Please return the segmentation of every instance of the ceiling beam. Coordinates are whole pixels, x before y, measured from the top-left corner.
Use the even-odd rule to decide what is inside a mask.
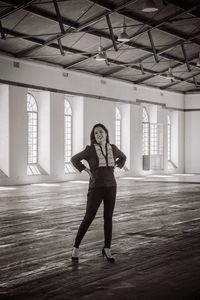
[[[37,9],[39,8],[32,6],[28,6],[30,7],[26,7],[24,10],[29,12],[46,19],[48,20],[52,20],[53,21],[58,22],[57,15],[54,14],[50,12],[48,12],[42,9]],[[68,26],[74,29],[78,28],[78,23],[67,19],[67,18],[62,17],[62,22],[63,24]],[[8,2],[13,2],[10,0],[8,0]]]
[[[87,28],[87,24],[86,27],[84,27],[85,23],[81,29],[81,26],[78,27],[78,31],[83,30],[85,28]],[[40,41],[39,45],[40,44],[42,46],[49,45],[47,44],[44,45],[44,41]],[[97,21],[97,20],[96,16],[95,18],[92,18],[94,19],[89,21],[92,22],[92,23]],[[55,45],[51,43],[53,42],[51,41],[46,42],[51,44],[48,44],[52,46],[55,48]],[[160,24],[156,24],[158,25],[153,25],[155,26],[150,28],[154,28],[158,26],[158,27],[162,25]],[[92,1],[95,2],[101,2],[101,3],[104,1]],[[104,13],[104,17],[106,15],[108,15],[107,11],[105,15]],[[90,53],[89,57],[93,56]],[[83,54],[79,52],[80,55],[83,55]],[[134,1],[128,1],[130,3]],[[88,54],[84,55],[87,56],[88,58]],[[68,49],[70,48],[66,47],[64,47]],[[74,51],[74,50],[77,51],[74,49],[72,50]],[[112,10],[111,10],[112,12],[114,11]],[[120,9],[119,7],[119,9],[118,12]],[[147,29],[146,31],[148,32]],[[57,36],[56,39],[58,38]],[[63,37],[58,37],[61,38]],[[71,52],[71,50],[73,49],[70,49]],[[103,7],[105,7],[104,5]],[[103,17],[102,15],[101,17]],[[141,34],[140,32],[139,34]],[[181,38],[183,38],[182,36]],[[67,49],[66,51],[68,51]],[[73,53],[74,53],[73,51],[72,54]],[[66,35],[66,32],[65,33]]]
[[[199,87],[195,89],[192,89],[185,91],[185,94],[194,93],[198,93],[198,95],[200,91],[200,87]]]
[[[31,0],[29,1],[24,1],[23,3],[14,1],[6,1],[7,4],[8,2],[11,6],[11,7],[6,9],[1,12],[0,13],[0,20],[19,10],[25,9],[28,6],[33,2],[36,0]]]
[[[128,6],[135,3],[139,1],[140,0],[126,0],[126,1],[124,0],[120,5],[113,7],[110,3],[109,5],[106,1],[98,0],[94,0],[92,1],[88,0],[93,3],[94,3],[107,10],[111,13],[116,12],[120,12],[118,11],[122,10]]]
[[[118,50],[115,37],[113,31],[109,15],[106,15],[106,18],[110,33],[111,41],[112,39],[113,46],[116,52],[118,51]]]
[[[199,0],[184,1],[182,0],[165,0],[165,2],[172,4],[181,8],[184,10],[187,10],[191,8],[191,6],[195,7],[196,6],[198,7],[200,4],[199,5]],[[197,10],[194,11],[196,12],[193,12],[194,15],[200,17],[200,12]]]
[[[142,75],[145,75],[146,74],[142,63],[141,61],[139,64]]]
[[[60,45],[62,46],[61,48],[59,43],[58,45],[53,43],[49,46],[55,49],[59,49],[62,55],[64,54],[64,51],[82,55],[86,57],[87,58],[91,58],[93,55],[89,53],[86,53],[82,51]],[[28,40],[32,42],[36,43],[40,45],[43,45],[44,41],[39,39],[33,38],[25,38]],[[138,47],[140,49],[147,51],[147,50],[151,53],[150,56],[152,55],[152,50],[151,48],[147,49],[144,46],[138,45],[135,43],[134,42],[134,47]],[[117,63],[117,61],[115,60],[109,60],[110,63],[118,65],[120,66],[127,67],[127,64],[126,64],[122,62]],[[158,50],[158,53],[159,55],[164,54],[164,58],[166,55],[162,52],[165,52],[167,48],[171,48],[172,47],[178,43],[178,40],[176,43],[167,47],[166,47],[159,52]],[[16,36],[18,36],[21,34],[10,30],[6,30],[6,33],[9,34]],[[158,75],[157,72],[150,72],[149,69],[145,69],[144,71],[151,74],[152,77]],[[128,67],[130,67],[138,70],[138,66],[133,66],[129,65]],[[166,58],[171,59],[177,59],[171,56]],[[147,78],[142,79],[145,81],[146,79]],[[182,64],[185,62],[181,61]],[[74,65],[75,65],[78,63],[76,62]],[[131,44],[133,44],[132,41]]]
[[[166,85],[160,88],[163,89],[167,89],[171,87],[180,83],[187,82],[192,84],[196,84],[192,81],[189,81],[189,79],[195,77],[193,76],[197,76],[200,75],[200,72],[197,73],[192,75],[191,75],[184,79],[182,78],[177,79],[180,80],[176,82],[176,81],[170,84]],[[199,82],[198,82],[197,83],[199,86],[200,84]]]
[[[167,28],[166,23],[172,18],[174,18],[181,15],[194,10],[199,6],[199,4],[195,4],[197,5],[192,7],[191,6],[187,8],[187,10],[183,12],[183,11],[176,12],[172,15],[169,17],[164,18],[162,21],[153,20],[153,19],[143,15],[141,15],[135,11],[126,11],[122,11],[118,10],[118,13],[123,16],[125,16],[136,21],[143,23],[149,27],[148,29],[144,29],[141,33],[136,33],[135,37],[136,36],[143,34],[145,32],[147,32],[152,29],[157,29],[162,32],[164,32],[181,39],[186,40],[188,36],[179,31],[172,28]],[[90,2],[95,3],[99,5],[105,9],[109,10],[110,12],[115,10],[115,6],[112,4],[104,0],[89,0]],[[200,45],[200,41],[196,41],[199,45]]]
[[[1,39],[5,40],[6,39],[6,35],[5,35],[4,31],[1,20],[0,22],[0,27]]]
[[[28,49],[20,51],[17,55],[19,57],[23,57],[23,56],[31,53],[36,50],[38,50],[46,46],[51,46],[51,44],[55,41],[59,39],[61,39],[74,31],[72,30],[74,29],[70,28],[66,30],[65,33],[57,34],[51,38],[43,42],[43,44],[38,46],[34,46]],[[98,20],[100,20],[103,16],[104,18],[104,14],[101,13],[99,16],[94,18],[94,17],[88,20],[83,24],[78,27],[77,26],[76,32],[82,31],[83,29],[87,27],[91,24]]]
[[[182,40],[180,44],[182,49],[183,54],[186,64],[188,71],[191,72],[191,68],[189,64],[188,58],[186,53],[185,46],[183,42]]]
[[[69,52],[76,54],[82,55],[88,58],[91,58],[93,55],[89,53],[83,52],[83,51],[72,48],[71,48],[64,46],[60,47],[60,45],[58,44],[53,43],[49,46],[55,49],[59,49],[62,55],[64,55],[64,51]],[[132,68],[137,70],[141,70],[140,66],[135,65],[133,66],[132,67],[131,62],[129,65],[123,62],[111,59],[108,58],[108,62],[116,65],[123,66],[123,68],[126,67]],[[42,46],[44,41],[37,38],[29,38],[31,37],[25,39],[38,44]],[[146,73],[150,73],[152,77],[155,76],[159,75],[160,72],[156,72],[146,68],[143,68],[144,72]],[[7,34],[11,35],[16,36],[20,35],[20,33],[4,28],[4,32]],[[165,47],[159,51],[158,52],[159,55],[166,51],[166,47]],[[174,42],[172,46],[172,44],[169,46],[171,47],[176,44],[177,42],[174,44]],[[147,80],[146,76],[143,80],[143,81]],[[170,58],[172,59],[171,55]],[[73,64],[76,65],[77,63]],[[148,50],[151,51],[153,50]]]
[[[124,65],[124,67],[130,67],[127,65],[125,65],[127,64],[121,61],[108,58],[108,62],[111,64],[120,65]],[[151,70],[152,69],[148,69],[143,67],[143,71],[148,73],[153,74],[159,75],[159,72]],[[141,71],[141,67],[139,65],[135,65],[133,66],[129,66],[131,67],[130,68]]]
[[[139,79],[133,82],[136,84],[139,84],[144,82],[145,81],[150,79],[154,77],[155,76],[149,75],[144,78],[140,79]]]
[[[148,75],[150,76],[147,76],[144,78],[139,79],[133,82],[136,84],[138,84],[143,83],[143,82],[152,78],[155,76],[157,76],[155,73],[154,76]],[[165,70],[160,71],[158,75],[162,74],[166,72],[166,77],[167,75],[167,73],[169,70],[168,66],[167,68],[163,69]],[[175,68],[181,65],[179,64],[177,64],[173,67]]]
[[[180,41],[180,40],[177,41],[169,45],[164,47],[156,52],[158,56],[165,53],[166,52],[170,50],[178,45],[179,45]],[[142,57],[143,58],[138,58],[130,62],[130,66],[132,64],[136,64],[141,63],[145,60],[152,57],[152,51],[149,47],[150,51],[150,54],[147,54]],[[118,67],[120,68],[115,71],[110,71],[105,74],[105,76],[109,76],[115,73],[116,72],[118,72],[124,68],[122,67]],[[178,65],[181,65],[183,62],[182,61],[180,62],[179,60]],[[164,58],[166,58],[165,56]]]
[[[172,70],[177,67],[185,64],[185,61],[180,59],[177,59],[177,57],[175,57],[166,53],[165,52],[173,47],[175,47],[180,44],[180,40],[176,42],[171,44],[171,45],[164,47],[161,49],[157,51],[157,55],[169,60],[172,60],[177,62],[177,64],[173,66]],[[147,59],[153,56],[148,54],[141,58],[139,58],[129,63],[131,64],[128,65],[136,64],[140,63]],[[123,68],[123,66],[120,67],[114,70],[109,71],[105,74],[103,75],[106,77],[112,76],[113,74],[122,70]],[[196,66],[196,63],[192,62],[198,57],[192,57],[188,63],[191,63],[189,64],[197,69],[200,69],[200,67]],[[138,80],[138,83],[141,83],[155,76],[153,75],[151,76],[149,78],[149,76]],[[167,72],[168,68],[166,69],[161,71],[160,73]]]
[[[53,37],[44,42],[43,45],[32,47],[26,50],[22,51],[18,54],[19,56],[20,57],[27,54],[39,49],[43,47],[48,46],[56,40],[59,39],[61,39],[70,33],[74,31],[70,28],[65,31],[65,32],[60,34]],[[77,32],[81,31],[89,26],[94,23],[100,20],[107,15],[109,15],[111,12],[109,10],[105,10],[102,14],[101,12],[98,16],[93,17],[82,24],[79,25],[77,29],[76,27],[76,32]],[[128,4],[138,1],[139,0],[128,0],[125,4],[121,4],[115,8],[112,12],[117,12],[117,11],[122,9],[127,4]]]
[[[106,4],[107,4],[106,8],[110,13],[114,11],[118,11],[118,12],[128,5],[131,4],[136,1],[131,0],[127,1],[119,6],[114,8],[112,8],[106,3],[102,1],[97,0],[95,1],[91,1],[99,5],[103,3],[103,4],[104,9]],[[41,10],[31,6],[30,8],[30,6],[25,9],[29,11],[36,14],[51,20],[58,21],[56,16],[45,12]],[[63,24],[67,25],[76,30],[80,31],[80,26],[78,23],[63,19]],[[171,18],[178,16],[183,13],[178,12],[169,17],[162,21],[162,23],[157,24],[156,27],[160,26],[166,22]],[[104,32],[97,31],[94,31],[90,33],[92,34],[100,36],[107,38],[111,38],[107,35],[106,37],[103,33]],[[37,49],[38,49],[38,45],[30,49],[31,52]],[[26,54],[22,51],[18,53],[19,57]],[[86,24],[85,23],[83,27],[81,30],[88,29],[89,29],[87,25],[86,28],[84,28]],[[138,46],[134,42],[132,45],[133,47],[137,47]],[[46,46],[44,42],[41,46],[42,47]],[[136,35],[133,35],[133,37],[138,36],[138,34],[141,34],[141,32]],[[7,2],[13,3],[13,1],[9,0]],[[57,34],[56,39],[59,39]],[[138,48],[141,50],[140,45]],[[169,59],[173,59],[170,56]],[[130,42],[128,45],[131,46]],[[146,29],[144,30],[148,32]],[[154,27],[151,28],[155,28],[155,25]],[[145,51],[145,49],[142,49],[143,50]],[[76,62],[79,63],[80,61]],[[192,8],[188,9],[191,10],[191,9]],[[109,47],[112,48],[112,47],[113,46]],[[182,63],[181,60],[180,63]],[[108,15],[107,13],[106,16]]]
[[[91,0],[89,1],[97,4],[106,9],[102,16],[102,18],[104,14],[108,16],[108,10],[110,13],[114,12],[118,12],[128,5],[133,3],[137,1],[135,0],[131,0],[127,1],[115,8],[109,4],[104,1],[100,0]],[[57,16],[54,15],[45,11],[36,8],[32,6],[28,6],[30,7],[24,7],[24,9],[30,12],[45,18],[53,20],[57,22]],[[157,24],[156,25],[152,25],[152,23],[150,27],[154,29],[159,27],[160,26],[161,26],[167,22],[172,18],[174,18],[184,13],[182,12],[177,12],[171,16],[166,18],[161,22],[157,22]],[[70,26],[70,27],[79,31],[80,31],[80,26],[78,23],[65,19],[63,19],[63,23],[66,25]],[[151,29],[145,29],[145,31],[140,32],[135,35],[134,37],[149,31]],[[189,12],[195,9],[194,7],[190,8],[189,6],[186,11]],[[13,0],[8,0],[7,3],[13,4]],[[15,1],[14,1],[15,4],[19,2]],[[149,18],[148,21],[152,22]],[[84,27],[82,29],[84,32]],[[142,21],[144,21],[143,19],[142,17]],[[86,28],[85,29],[89,29],[90,28]],[[85,24],[83,24],[84,26],[85,27]],[[57,35],[56,38],[54,39],[57,39]],[[93,34],[92,31],[91,34]],[[95,32],[94,35],[96,34]]]
[[[137,33],[130,38],[138,37],[140,34],[144,34],[146,32],[148,32],[153,29],[157,29],[158,30],[172,35],[180,39],[179,42],[184,41],[190,41],[190,37],[192,39],[194,43],[200,45],[200,41],[195,39],[197,35],[197,33],[196,32],[194,36],[189,37],[181,32],[170,28],[166,28],[165,24],[170,21],[171,18],[174,18],[181,15],[186,13],[190,13],[200,6],[197,0],[195,6],[191,7],[191,5],[187,6],[187,10],[183,12],[183,11],[179,12],[175,12],[174,16],[167,17],[160,22],[153,20],[143,16],[141,16],[135,12],[117,12],[123,15],[124,15],[129,18],[133,19],[137,21],[142,22],[149,26],[149,28],[147,29],[142,30],[142,32]],[[93,2],[99,4],[100,6],[110,10],[114,9],[110,3],[109,5],[106,1],[102,0],[90,0],[88,1]],[[180,62],[180,64],[185,64],[182,60],[175,58],[175,60]],[[173,59],[174,61],[174,57],[170,57],[165,54],[164,57],[169,59]],[[188,63],[188,67],[190,67],[189,65]],[[195,66],[194,63],[193,66]]]
[[[173,80],[173,82],[162,87],[159,88],[163,89],[166,89],[170,87],[180,83],[185,82],[192,84],[195,84],[195,82],[188,79],[195,77],[193,76],[195,76],[200,74],[200,72],[193,75],[189,76],[186,78],[185,79],[177,76],[174,76],[175,80],[174,82]],[[138,80],[134,81],[134,84],[140,84],[144,81],[142,80]],[[167,79],[167,72],[166,74],[162,74],[161,76],[164,78],[166,77]],[[151,75],[147,77],[146,78],[145,80],[151,79],[152,77]],[[197,82],[196,80],[196,84],[200,86],[200,82]],[[154,76],[160,75],[161,74],[155,74]]]
[[[65,33],[65,29],[63,24],[62,19],[59,8],[57,1],[58,0],[53,0],[54,5],[58,20],[58,21],[62,35],[63,34]],[[58,44],[60,51],[61,55],[65,56],[63,55],[65,55],[65,51],[63,49],[62,42],[61,44],[61,39],[57,39]]]
[[[200,84],[199,86],[197,80],[195,76],[193,76],[194,83],[196,87],[196,88],[200,87]]]
[[[152,48],[136,43],[130,42],[130,45],[128,41],[126,44],[132,46],[132,48],[134,44],[134,48],[142,50],[151,54],[146,55],[142,58],[137,59],[129,63],[124,63],[124,67],[125,66],[129,65],[130,68],[132,64],[134,64],[141,63],[143,60],[148,58],[152,56]],[[180,65],[185,64],[185,60],[181,60],[176,57],[166,53],[167,49],[171,49],[171,48],[176,46],[179,45],[180,41],[178,41],[174,43],[169,45],[170,46],[165,47],[159,51],[157,51],[157,55],[158,55],[166,59],[177,61],[179,64]],[[87,58],[83,58],[78,61],[76,61],[73,63],[66,65],[65,68],[68,69],[73,68],[82,62],[86,62]],[[111,75],[115,73],[115,71],[104,74],[107,76]],[[103,48],[106,51],[113,47],[109,47],[111,46]],[[96,53],[94,54],[92,54],[91,57],[95,57]],[[123,65],[121,68],[123,69]],[[195,63],[194,66],[196,66]],[[117,72],[120,70],[116,71]]]
[[[130,0],[120,5],[112,9],[111,8],[111,7],[107,5],[105,9],[105,2],[104,4],[105,12],[96,17],[91,20],[90,19],[91,23],[93,23],[99,20],[103,17],[113,12],[118,12],[126,6],[137,1]],[[54,15],[46,12],[40,9],[38,9],[32,6],[30,8],[30,6],[25,9],[25,10],[38,15],[45,18],[53,20],[57,22],[57,16]],[[88,27],[90,22],[85,22],[87,23],[82,24],[82,28],[78,23],[70,21],[66,19],[62,19],[63,23],[64,24],[70,26],[71,28],[70,32],[76,31],[84,31],[84,29],[89,30],[89,28]],[[47,46],[53,41],[55,40],[51,39],[43,46],[47,45]],[[173,17],[180,15],[180,11],[178,14],[176,13],[171,16],[170,17],[170,18]],[[91,1],[99,4],[101,1]],[[35,50],[34,46],[32,49],[30,49],[31,52]],[[21,52],[21,55],[26,55],[26,53]],[[13,1],[9,0],[6,2],[13,3],[11,2]],[[92,32],[90,33],[95,35],[95,32]],[[164,22],[168,20],[169,18],[168,16],[167,20],[164,20]],[[159,26],[162,25],[163,21],[161,24],[160,22]],[[56,39],[58,38],[57,34],[55,38]],[[138,33],[140,34],[144,33],[142,32]],[[63,36],[59,36],[61,39]],[[158,24],[156,25],[157,27],[158,25]],[[65,36],[67,34],[66,32]]]
[[[158,58],[156,49],[154,43],[152,36],[151,31],[148,31],[148,34],[151,45],[153,52],[154,58],[157,64],[159,61],[159,59]]]
[[[65,29],[63,24],[62,19],[59,8],[57,1],[58,0],[53,0],[54,5],[56,12],[59,24],[61,31],[62,35],[63,34],[65,33]]]
[[[58,39],[58,44],[60,51],[61,55],[65,56],[65,52],[63,48],[63,46],[60,39]]]
[[[139,84],[154,77],[155,76],[157,75],[152,76],[150,75],[144,78],[140,79],[138,79],[135,83],[135,84]],[[167,73],[169,69],[170,68],[167,68],[159,72],[161,73],[165,73],[165,72]],[[172,69],[171,67],[172,70],[180,66],[179,62],[178,64],[174,65]],[[196,66],[196,68],[200,69],[200,67],[197,67],[195,63],[191,62],[190,63],[190,64]],[[175,77],[179,80],[181,81],[184,79],[180,77]],[[195,60],[196,58],[197,57],[193,57],[192,59],[191,57],[191,61]],[[193,75],[194,76],[197,74]]]
[[[77,49],[68,47],[66,46],[62,46],[62,47],[64,51],[76,54],[78,54],[82,55],[86,57],[91,57],[91,54],[89,53],[87,53]],[[38,38],[32,37],[31,37],[24,38],[29,41],[39,45],[43,45],[44,41]],[[4,32],[8,35],[16,36],[21,36],[21,33],[18,32],[13,30],[8,29],[4,27]],[[55,43],[53,43],[51,44],[51,48],[52,48],[60,50],[59,45]],[[16,55],[13,56],[17,57]]]

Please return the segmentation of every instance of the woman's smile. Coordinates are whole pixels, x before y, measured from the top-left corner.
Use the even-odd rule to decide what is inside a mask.
[[[102,142],[106,141],[106,137],[107,135],[103,128],[102,128],[99,126],[97,126],[94,131],[94,135],[96,139],[97,142]]]

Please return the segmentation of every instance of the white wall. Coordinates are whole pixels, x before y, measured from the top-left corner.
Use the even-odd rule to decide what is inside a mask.
[[[121,150],[125,153],[126,153],[127,158],[126,165],[127,168],[130,169],[130,134],[131,136],[130,127],[130,114],[131,110],[130,109],[131,105],[129,104],[119,103],[118,102],[116,106],[120,109],[121,115]]]
[[[9,121],[10,127],[10,141],[9,145],[10,159],[10,176],[14,183],[23,182],[26,177],[27,167],[27,100],[26,102],[27,94],[27,89],[19,87],[9,86],[9,99],[10,117]]]
[[[184,143],[179,143],[179,131],[180,133],[179,126],[180,121],[181,123],[180,115],[181,114],[176,111],[172,112],[171,113],[171,160],[178,168],[181,164],[181,161],[179,157],[180,151],[182,149],[184,149]],[[184,157],[184,154],[181,155]]]
[[[200,154],[199,156],[200,150],[199,152],[200,146],[200,111],[192,111],[186,113],[186,125],[187,123],[186,130],[186,138],[185,145],[186,151],[185,168],[187,173],[200,173]]]
[[[83,97],[73,96],[75,97],[71,97],[71,101],[70,102],[72,107],[73,117],[72,132],[73,138],[72,143],[72,153],[73,155],[82,150],[84,146],[84,101]]]
[[[115,103],[108,101],[103,101],[84,97],[84,145],[89,145],[90,143],[90,134],[92,129],[95,124],[100,123],[104,124],[108,130],[109,132],[110,143],[115,143]]]
[[[200,133],[199,135],[200,129],[200,95],[186,95],[185,100],[185,106],[186,110],[185,115],[185,172],[188,173],[200,173],[200,157],[199,153],[200,145]]]
[[[168,166],[167,162],[168,160],[167,156],[168,152],[167,132],[167,111],[165,108],[164,110],[162,106],[159,106],[157,110],[157,121],[158,123],[163,124],[163,169],[166,170],[167,170]]]
[[[177,126],[178,134],[178,142],[175,143],[178,143],[178,172],[180,169],[180,172],[186,172],[185,169],[185,114],[183,111],[179,111],[178,114],[178,128]]]
[[[190,110],[195,109],[200,110],[200,94],[191,94],[189,95],[185,95],[185,107],[186,111],[188,109]]]
[[[0,85],[0,170],[4,172],[6,174],[5,175],[9,176],[9,89],[7,85]]]
[[[50,174],[50,121],[50,92],[46,91],[32,91],[31,94],[35,97],[38,107],[38,162],[40,166],[44,169],[44,171]]]
[[[50,172],[51,176],[57,180],[60,178],[63,179],[65,175],[64,172],[64,117],[64,95],[62,94],[54,93],[50,93]]]
[[[139,175],[143,174],[142,165],[142,106],[135,106],[131,105],[130,110],[130,168],[133,175]]]
[[[0,79],[31,85],[39,86],[51,89],[60,90],[69,94],[74,92],[80,94],[80,96],[95,95],[98,97],[114,98],[120,100],[124,100],[134,102],[138,99],[165,104],[169,107],[176,108],[184,108],[184,95],[172,92],[160,91],[161,90],[142,86],[137,86],[130,83],[126,83],[118,80],[110,79],[102,79],[102,77],[78,72],[74,72],[70,70],[64,70],[61,68],[49,66],[41,65],[37,63],[25,61],[20,61],[20,68],[14,68],[12,58],[0,57],[0,58],[1,70]],[[63,72],[68,73],[68,77],[63,76]]]

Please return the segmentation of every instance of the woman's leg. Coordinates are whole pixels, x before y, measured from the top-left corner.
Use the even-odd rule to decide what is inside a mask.
[[[94,189],[89,189],[87,196],[87,203],[86,212],[83,220],[78,230],[77,237],[76,235],[74,247],[78,248],[84,236],[93,220],[94,219],[100,205],[102,201],[103,197],[103,189],[101,188],[98,188]]]
[[[104,247],[106,248],[110,248],[111,244],[112,234],[112,217],[114,209],[116,197],[116,187],[107,187],[106,190],[104,197],[104,229],[105,243]]]

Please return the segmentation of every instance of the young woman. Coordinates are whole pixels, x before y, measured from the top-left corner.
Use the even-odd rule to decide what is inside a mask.
[[[90,135],[91,145],[86,147],[83,151],[73,156],[71,159],[72,164],[81,172],[83,170],[88,173],[90,177],[89,186],[87,197],[87,203],[86,212],[77,234],[72,252],[72,260],[79,260],[79,247],[83,238],[94,218],[102,201],[104,204],[104,246],[102,250],[102,255],[106,257],[109,262],[113,262],[115,261],[111,254],[110,246],[111,248],[112,230],[112,218],[116,197],[116,182],[114,174],[114,169],[116,166],[121,168],[125,165],[126,157],[114,144],[110,144],[108,131],[104,125],[99,123],[99,124],[94,125]],[[85,160],[89,163],[89,169],[80,161]]]

